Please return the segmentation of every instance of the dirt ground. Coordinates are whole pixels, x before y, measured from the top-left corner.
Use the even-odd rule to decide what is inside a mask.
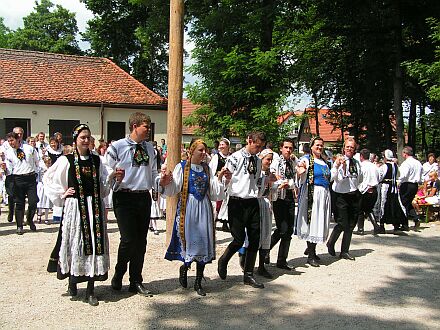
[[[323,260],[320,268],[307,267],[304,254],[305,242],[293,237],[288,262],[296,268],[289,274],[270,265],[268,269],[275,277],[271,280],[262,279],[265,285],[263,290],[242,285],[242,274],[235,257],[230,261],[227,280],[222,281],[217,274],[217,262],[207,266],[205,286],[207,297],[199,297],[192,288],[196,269],[189,271],[189,289],[182,289],[177,281],[179,263],[164,260],[165,244],[165,221],[159,221],[160,236],[149,232],[146,259],[143,273],[145,285],[156,294],[150,298],[128,293],[128,275],[124,279],[124,286],[121,292],[111,290],[110,280],[97,283],[96,292],[100,305],[94,308],[81,300],[72,301],[66,294],[68,281],[57,280],[55,275],[46,272],[47,261],[56,239],[57,225],[37,224],[38,232],[30,232],[27,226],[23,237],[15,234],[15,225],[7,222],[5,208],[3,207],[0,224],[0,329],[123,329],[323,329],[386,329],[391,328],[414,329],[440,329],[440,222],[423,223],[419,232],[411,231],[404,235],[393,235],[391,229],[387,235],[372,236],[368,222],[366,236],[353,236],[351,251],[357,261],[340,260],[327,254],[326,245],[319,245],[317,250]],[[113,275],[119,236],[113,213],[109,215],[109,228],[112,268],[109,275]],[[228,233],[217,231],[217,254],[221,254],[231,239]],[[79,298],[85,297],[85,284],[79,286]],[[270,257],[275,261],[277,251],[273,250]]]

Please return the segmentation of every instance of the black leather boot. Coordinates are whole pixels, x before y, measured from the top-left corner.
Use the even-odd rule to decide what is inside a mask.
[[[228,263],[232,256],[235,254],[236,250],[233,249],[229,246],[228,246],[222,256],[219,258],[218,263],[218,273],[221,279],[225,280],[227,276],[227,269]]]
[[[73,282],[72,277],[69,277],[68,290],[68,295],[72,296],[73,297],[77,296],[77,284]]]
[[[327,244],[328,251],[331,256],[336,256],[335,248],[335,244],[340,235],[342,231],[342,229],[340,225],[338,224],[336,224],[328,240],[326,246]]]
[[[24,233],[23,228],[24,213],[25,213],[23,209],[17,209],[16,207],[15,211],[15,215],[17,227],[17,233],[18,235],[22,235]]]
[[[99,305],[99,301],[98,300],[94,294],[94,280],[89,280],[87,285],[86,298],[88,303],[92,306],[97,306]]]
[[[359,215],[357,223],[357,231],[356,233],[360,235],[364,235],[364,221],[365,221],[364,217],[364,213],[362,211]]]
[[[33,220],[36,212],[36,208],[34,207],[30,208],[28,208],[27,213],[27,222],[30,227],[31,232],[32,231],[36,231],[36,227]]]
[[[253,275],[253,271],[255,264],[257,253],[253,251],[248,250],[246,255],[245,268],[243,280],[244,284],[249,285],[255,288],[264,288],[264,284],[257,282]]]
[[[369,213],[368,216],[368,218],[372,224],[374,229],[373,233],[376,234],[378,234],[380,230],[380,227],[377,222],[373,213]]]
[[[242,270],[244,271],[245,262],[246,254],[246,249],[244,254],[239,253],[239,264]]]
[[[196,273],[196,277],[194,285],[194,289],[197,293],[198,295],[202,296],[206,296],[206,292],[204,290],[201,285],[201,282],[204,277],[203,275],[205,266],[204,264],[197,263]]]
[[[187,288],[187,272],[189,267],[187,266],[188,265],[182,264],[179,270],[179,282],[183,288]]]
[[[278,268],[286,270],[292,270],[292,269],[287,263],[287,259],[289,251],[290,245],[290,239],[286,240],[287,239],[281,239],[279,246],[278,256],[276,266]]]
[[[307,263],[311,266],[314,267],[319,267],[319,264],[316,259],[316,243],[308,242],[307,241],[309,252]]]
[[[257,274],[266,278],[271,279],[274,277],[269,273],[265,267],[265,258],[267,254],[271,251],[267,250],[261,249],[259,251],[259,265],[257,270]]]

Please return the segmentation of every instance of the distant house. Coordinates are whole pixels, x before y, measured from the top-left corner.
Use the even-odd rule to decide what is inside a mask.
[[[58,131],[63,134],[66,143],[71,143],[71,132],[73,127],[80,122],[89,124],[95,138],[102,138],[108,141],[124,137],[128,132],[128,118],[131,113],[139,111],[149,115],[152,121],[151,138],[155,140],[166,138],[167,100],[153,92],[120,68],[110,60],[105,58],[78,56],[7,49],[0,49],[0,136],[3,136],[15,126],[22,126],[25,131],[25,136],[34,135],[41,131],[51,136]]]
[[[184,98],[182,100],[182,120],[183,120],[190,115],[196,110],[200,107],[198,106],[200,105],[194,104],[188,99]],[[195,131],[197,127],[193,126],[182,126],[182,143],[186,143],[186,144],[190,143],[192,139],[195,135]]]
[[[302,154],[302,148],[305,143],[309,143],[312,137],[317,135],[316,128],[315,109],[311,108],[307,108],[303,111],[294,111],[288,112],[278,117],[278,121],[280,125],[283,125],[294,120],[300,116],[302,116],[302,120],[292,125],[292,129],[288,137],[294,138],[297,144],[297,150]],[[324,139],[326,147],[332,148],[336,148],[340,146],[342,142],[342,131],[334,126],[334,120],[329,117],[329,109],[319,109],[318,115],[319,135]],[[348,132],[344,132],[344,139],[348,136]]]

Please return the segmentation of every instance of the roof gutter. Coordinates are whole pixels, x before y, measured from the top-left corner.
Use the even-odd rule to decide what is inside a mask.
[[[100,102],[69,102],[51,101],[43,100],[45,101],[35,100],[8,99],[0,98],[0,103],[23,104],[53,105],[66,106],[76,106],[95,107],[99,107],[103,106],[115,108],[135,109],[156,110],[160,110],[167,111],[167,102],[160,104],[123,104]]]

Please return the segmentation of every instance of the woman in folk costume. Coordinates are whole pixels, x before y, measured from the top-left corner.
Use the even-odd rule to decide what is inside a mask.
[[[227,157],[230,155],[229,150],[230,145],[230,141],[226,138],[221,138],[219,142],[218,152],[213,155],[209,164],[210,169],[212,175],[216,175],[225,165]],[[216,221],[220,221],[222,224],[222,231],[229,232],[230,230],[228,224],[228,206],[227,208],[228,200],[228,196],[226,195],[224,200],[220,200],[213,203],[214,213],[214,217]]]
[[[321,156],[324,149],[324,140],[319,137],[315,137],[310,141],[311,153],[301,158],[297,168],[297,182],[299,187],[298,210],[298,215],[295,230],[295,232],[298,237],[307,241],[307,248],[305,253],[308,254],[308,258],[307,263],[314,267],[319,267],[319,263],[320,258],[316,255],[316,247],[317,243],[324,243],[327,239],[329,232],[329,225],[331,214],[330,181],[330,169]]]
[[[107,195],[111,186],[105,182],[108,176],[105,167],[101,164],[99,156],[90,154],[89,148],[91,133],[89,127],[83,123],[74,128],[73,135],[73,140],[75,144],[74,153],[60,157],[48,170],[43,179],[45,191],[54,204],[58,206],[64,206],[57,275],[59,279],[69,278],[68,293],[72,296],[77,296],[77,283],[88,282],[87,287],[86,299],[90,305],[95,306],[100,304],[94,294],[94,280],[103,281],[107,279],[109,267],[109,243],[107,235],[106,223],[102,198]],[[118,174],[117,180],[121,180],[122,174]]]
[[[397,184],[398,172],[398,166],[393,160],[394,156],[391,150],[388,149],[384,151],[384,164],[379,169],[379,181],[381,184],[380,216],[379,214],[380,223],[379,234],[385,234],[385,224],[393,224],[395,229],[399,228],[400,220],[406,212],[400,201],[399,193]]]
[[[206,157],[207,147],[203,140],[197,139],[191,142],[188,154],[188,159],[176,165],[171,178],[171,172],[162,176],[160,184],[164,188],[164,194],[170,196],[180,193],[180,197],[177,208],[171,241],[165,256],[166,260],[179,260],[184,262],[179,271],[179,281],[183,288],[187,288],[187,271],[193,261],[197,263],[195,284],[194,289],[200,296],[206,296],[205,292],[201,285],[205,265],[215,259],[215,247],[214,222],[211,201],[224,198],[224,186],[221,182],[226,170],[222,169],[216,177],[212,175],[207,165],[201,161]]]

